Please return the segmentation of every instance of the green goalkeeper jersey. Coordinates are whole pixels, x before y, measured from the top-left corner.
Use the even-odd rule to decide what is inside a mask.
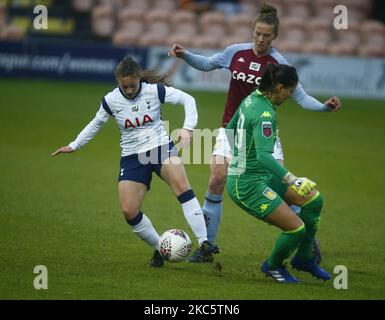
[[[260,182],[267,183],[271,180],[273,173],[282,179],[288,171],[275,160],[272,155],[276,138],[277,122],[277,118],[275,108],[271,103],[268,98],[262,95],[260,91],[256,90],[246,98],[242,102],[237,111],[229,123],[226,129],[233,129],[235,134],[233,157],[229,168],[228,175],[248,178],[251,175]]]

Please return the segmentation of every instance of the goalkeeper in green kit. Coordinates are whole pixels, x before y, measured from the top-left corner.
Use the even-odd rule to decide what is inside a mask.
[[[242,209],[253,216],[281,229],[282,233],[278,236],[271,254],[261,267],[261,271],[281,283],[293,283],[300,282],[288,272],[283,263],[286,258],[296,251],[291,263],[293,268],[310,273],[318,279],[327,280],[331,278],[328,272],[318,266],[314,258],[312,250],[312,244],[318,227],[323,200],[321,194],[314,188],[316,184],[308,178],[298,178],[279,163],[272,155],[277,127],[276,109],[286,100],[290,98],[297,85],[298,77],[295,68],[281,64],[275,65],[269,64],[261,80],[260,87],[243,101],[227,127],[227,133],[231,142],[231,133],[235,133],[234,146],[234,155],[229,168],[226,186],[227,191],[231,199]],[[288,207],[293,204],[298,205],[301,209],[299,217]]]

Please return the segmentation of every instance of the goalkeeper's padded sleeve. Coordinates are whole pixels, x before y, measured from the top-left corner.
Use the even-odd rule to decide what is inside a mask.
[[[260,161],[263,166],[277,176],[282,180],[288,172],[288,170],[284,167],[275,159],[274,158],[270,152],[259,151],[258,153],[257,151],[257,160]]]

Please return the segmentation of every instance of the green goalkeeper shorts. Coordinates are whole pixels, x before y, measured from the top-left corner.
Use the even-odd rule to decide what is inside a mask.
[[[259,219],[263,219],[278,208],[284,200],[271,188],[264,182],[259,181],[251,176],[240,178],[236,176],[227,176],[226,189],[231,199],[241,208],[253,216]]]
[[[272,177],[269,183],[268,182],[268,186],[272,189],[283,199],[288,189],[288,186],[282,182],[282,180],[275,175],[272,175]]]

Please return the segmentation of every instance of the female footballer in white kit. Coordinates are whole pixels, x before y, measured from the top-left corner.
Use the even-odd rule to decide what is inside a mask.
[[[184,167],[177,150],[170,138],[161,117],[161,103],[182,104],[186,113],[183,127],[178,134],[178,139],[181,148],[187,146],[192,138],[192,132],[198,121],[195,99],[186,93],[170,86],[166,75],[157,75],[150,71],[143,71],[133,59],[126,57],[116,67],[116,78],[119,86],[103,97],[100,107],[94,119],[82,130],[74,141],[52,153],[52,157],[62,153],[70,153],[76,151],[90,141],[111,117],[115,118],[121,133],[121,155],[118,188],[121,209],[128,223],[137,235],[155,250],[149,266],[158,267],[163,266],[164,260],[159,254],[158,242],[159,236],[148,217],[140,209],[146,193],[150,188],[151,180],[153,172],[166,181],[181,204],[185,217],[198,241],[202,252],[208,255],[218,253],[219,249],[208,241],[205,222],[201,207],[190,186]]]

